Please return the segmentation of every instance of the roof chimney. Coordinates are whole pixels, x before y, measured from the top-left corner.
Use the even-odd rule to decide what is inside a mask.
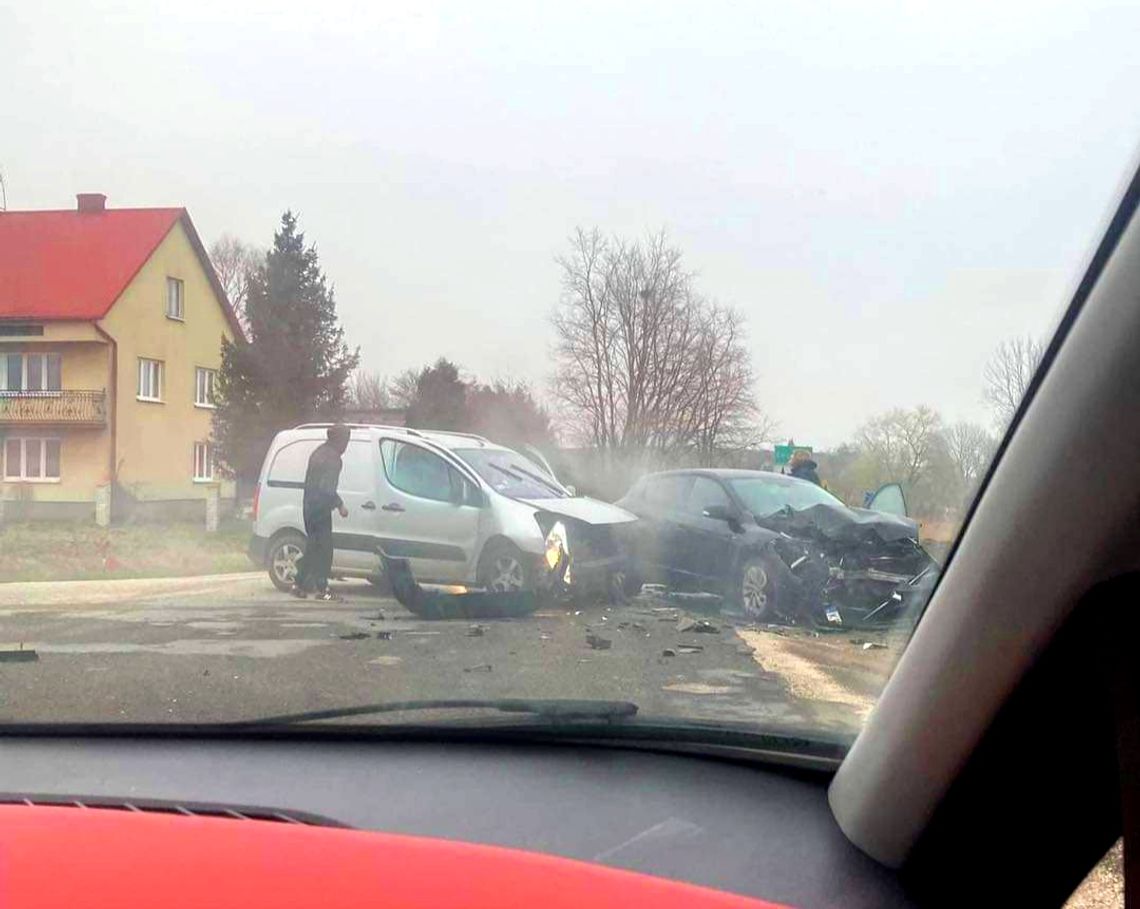
[[[77,210],[81,213],[88,213],[101,212],[105,211],[106,195],[101,193],[79,193],[77,196]]]

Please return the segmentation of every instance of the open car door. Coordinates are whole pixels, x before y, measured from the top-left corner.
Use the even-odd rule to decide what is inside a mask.
[[[870,510],[885,514],[901,517],[907,517],[908,515],[904,493],[899,483],[891,483],[881,486],[868,500],[865,507]]]

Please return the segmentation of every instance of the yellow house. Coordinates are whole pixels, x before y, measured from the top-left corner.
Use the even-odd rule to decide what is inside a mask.
[[[81,519],[119,517],[200,517],[208,497],[233,498],[233,486],[217,476],[210,437],[214,385],[223,337],[232,340],[241,330],[185,208],[108,209],[102,194],[80,194],[76,210],[0,212],[0,506],[5,517]]]

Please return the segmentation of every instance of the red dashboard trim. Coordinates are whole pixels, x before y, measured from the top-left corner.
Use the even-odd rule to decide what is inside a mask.
[[[254,907],[339,909],[343,907],[381,906],[396,909],[502,909],[513,907],[627,909],[641,906],[664,909],[780,909],[775,904],[651,876],[531,852],[443,840],[264,821],[138,813],[94,808],[0,806],[0,907],[155,907]]]

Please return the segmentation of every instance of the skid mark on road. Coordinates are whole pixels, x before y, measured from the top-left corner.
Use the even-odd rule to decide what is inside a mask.
[[[837,703],[852,707],[861,718],[865,718],[871,711],[874,705],[874,699],[851,691],[834,680],[827,670],[787,649],[783,638],[762,632],[737,628],[736,634],[753,650],[752,657],[764,670],[779,675],[793,696],[804,700]]]

